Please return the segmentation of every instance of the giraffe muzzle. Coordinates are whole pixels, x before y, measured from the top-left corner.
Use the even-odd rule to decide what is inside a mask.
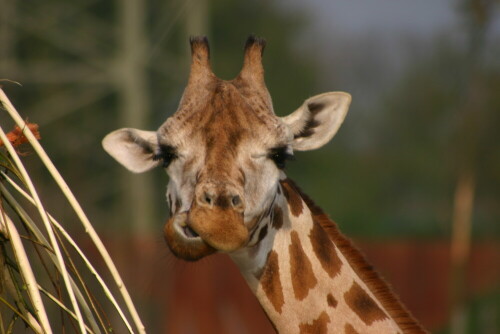
[[[213,206],[201,206],[194,204],[189,213],[186,222],[187,226],[205,242],[212,247],[220,251],[227,252],[231,252],[240,248],[246,244],[248,240],[249,234],[248,230],[244,223],[244,217],[242,211],[231,206],[227,207]]]
[[[232,207],[208,206],[206,205],[200,206],[194,203],[191,210],[187,212],[182,212],[176,214],[168,220],[164,228],[164,234],[167,244],[173,253],[178,257],[190,261],[194,261],[218,251],[225,252],[232,252],[242,247],[248,243],[249,233],[244,221],[243,212]]]

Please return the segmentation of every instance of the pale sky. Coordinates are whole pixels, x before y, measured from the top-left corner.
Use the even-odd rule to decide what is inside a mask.
[[[397,33],[413,33],[423,37],[430,36],[440,31],[452,29],[460,22],[459,1],[443,0],[307,0],[277,0],[281,8],[289,7],[293,10],[299,8],[310,15],[315,22],[314,27],[325,31],[341,30],[347,34],[365,34],[369,31],[388,34]],[[499,9],[497,5],[496,12],[496,18],[493,29],[495,34],[500,34],[500,26]]]
[[[309,25],[303,35],[298,38],[297,47],[314,49],[315,53],[310,57],[318,57],[331,67],[325,69],[326,74],[340,79],[348,85],[352,84],[361,89],[365,86],[367,93],[380,94],[380,90],[398,76],[408,63],[420,57],[425,57],[433,44],[439,43],[440,37],[445,36],[458,43],[465,41],[465,27],[459,5],[463,0],[275,0],[280,10],[303,13],[308,19]],[[490,58],[495,58],[495,54],[500,53],[500,8],[497,4],[493,22],[488,33],[489,39]],[[363,75],[371,71],[371,75],[364,80]]]

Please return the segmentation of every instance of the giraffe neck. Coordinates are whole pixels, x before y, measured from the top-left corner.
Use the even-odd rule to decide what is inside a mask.
[[[403,307],[387,286],[369,266],[362,256],[338,230],[335,224],[298,189],[290,179],[284,179],[278,186],[277,195],[271,206],[255,229],[250,241],[250,246],[232,256],[256,296],[279,333],[425,333],[422,329]]]

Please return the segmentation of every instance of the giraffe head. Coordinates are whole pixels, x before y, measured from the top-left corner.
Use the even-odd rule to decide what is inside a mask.
[[[349,94],[338,92],[326,93],[308,99],[296,111],[285,117],[277,117],[274,113],[271,98],[265,84],[262,57],[265,41],[251,36],[246,43],[242,70],[236,78],[230,81],[221,80],[214,75],[210,66],[209,44],[206,38],[191,38],[192,61],[189,79],[177,111],[162,124],[157,131],[146,131],[129,128],[116,130],[105,137],[102,144],[107,152],[132,172],[141,173],[156,167],[164,168],[169,176],[167,199],[171,214],[164,228],[165,237],[168,245],[175,255],[187,260],[196,260],[216,251],[233,252],[248,245],[250,232],[255,229],[264,213],[271,205],[276,195],[286,160],[293,156],[293,150],[312,150],[324,145],[334,136],[346,115],[351,98]]]

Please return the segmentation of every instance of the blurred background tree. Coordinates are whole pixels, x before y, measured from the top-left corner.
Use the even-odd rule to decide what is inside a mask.
[[[397,3],[378,1],[368,4],[362,1],[232,1],[228,0],[180,1],[137,0],[109,1],[82,0],[68,1],[0,0],[0,77],[21,82],[23,88],[4,83],[5,89],[17,106],[33,122],[40,124],[44,144],[102,233],[114,238],[161,239],[161,228],[168,212],[164,198],[166,179],[162,170],[140,176],[127,173],[102,151],[100,141],[109,131],[126,126],[155,129],[175,110],[186,81],[189,61],[188,35],[207,34],[211,42],[214,72],[224,79],[232,79],[241,67],[243,42],[251,32],[268,40],[264,61],[267,82],[277,114],[284,115],[294,110],[309,96],[328,90],[345,90],[353,94],[353,105],[344,125],[333,142],[319,151],[296,154],[297,160],[289,166],[288,174],[338,222],[345,233],[363,240],[450,240],[456,218],[467,216],[472,243],[493,242],[496,246],[500,237],[500,132],[496,130],[500,115],[500,22],[497,2],[485,0],[466,0],[447,3],[401,1]],[[472,314],[478,314],[465,327],[472,333],[481,332],[482,304],[474,299]],[[469,187],[469,213],[461,214],[457,197],[463,187]],[[59,199],[51,196],[51,185],[47,183],[45,190],[50,211],[56,212]],[[459,277],[465,277],[467,254],[461,264]],[[66,212],[58,212],[62,220],[67,220]],[[500,313],[498,301],[492,308]]]

